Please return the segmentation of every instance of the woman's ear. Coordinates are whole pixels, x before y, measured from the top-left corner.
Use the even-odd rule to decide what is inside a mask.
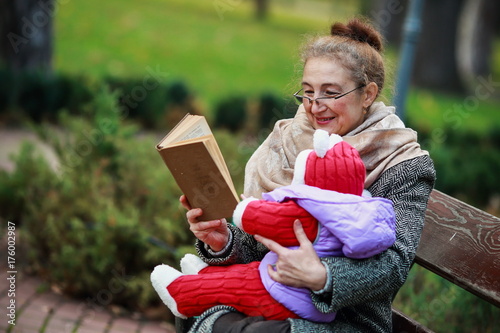
[[[374,102],[378,95],[378,87],[376,83],[372,82],[371,82],[365,87],[364,91],[365,91],[364,97],[363,106],[366,110]]]

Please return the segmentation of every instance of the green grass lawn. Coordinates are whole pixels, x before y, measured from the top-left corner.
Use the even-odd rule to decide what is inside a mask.
[[[244,94],[253,97],[267,91],[283,96],[290,94],[298,87],[300,73],[299,48],[308,35],[327,32],[332,20],[343,20],[357,13],[357,2],[349,2],[316,0],[312,2],[301,0],[290,1],[278,0],[272,1],[271,16],[262,23],[254,19],[251,1],[145,0],[140,2],[128,0],[113,0],[105,1],[89,0],[67,2],[59,6],[55,21],[55,49],[54,66],[57,71],[68,73],[76,73],[98,78],[109,76],[142,78],[148,74],[147,68],[158,68],[163,73],[168,73],[168,79],[183,79],[194,92],[202,106],[210,111],[216,102],[229,95]],[[481,100],[473,109],[455,113],[454,105],[465,105],[467,97],[452,97],[421,90],[411,90],[408,99],[407,111],[412,123],[424,128],[433,128],[447,126],[478,131],[486,130],[499,119],[498,102],[493,99]],[[388,49],[389,67],[397,69],[396,50]],[[388,90],[384,95],[386,101],[391,101],[391,94]]]
[[[90,76],[103,77],[108,75],[141,77],[147,74],[146,67],[160,68],[172,79],[179,78],[185,80],[201,100],[210,105],[221,97],[235,92],[253,94],[268,90],[282,94],[291,93],[297,85],[296,78],[297,51],[304,34],[327,29],[329,25],[324,21],[289,19],[278,13],[262,24],[256,21],[246,1],[233,1],[234,7],[216,7],[217,1],[170,0],[166,2],[158,0],[132,1],[102,1],[90,0],[83,2],[72,1],[60,6],[56,21],[55,69],[59,71],[73,73],[85,73]]]

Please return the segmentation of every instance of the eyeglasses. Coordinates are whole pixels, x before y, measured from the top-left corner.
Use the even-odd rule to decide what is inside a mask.
[[[362,88],[366,86],[366,84],[363,84],[345,93],[334,96],[321,96],[314,99],[306,96],[300,95],[298,94],[304,89],[302,88],[292,95],[296,98],[296,103],[300,104],[304,103],[304,99],[305,100],[312,105],[315,100],[318,104],[318,100],[328,100],[332,99],[336,100],[347,95],[348,94],[358,89]]]

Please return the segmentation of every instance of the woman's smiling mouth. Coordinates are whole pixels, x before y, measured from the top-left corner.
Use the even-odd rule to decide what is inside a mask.
[[[334,119],[336,118],[334,117],[329,117],[327,118],[316,118],[316,122],[320,124],[324,124],[329,122]]]

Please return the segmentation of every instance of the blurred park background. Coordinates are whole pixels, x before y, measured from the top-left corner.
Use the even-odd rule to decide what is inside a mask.
[[[301,81],[300,47],[308,37],[328,33],[331,22],[359,15],[369,16],[385,35],[389,86],[381,98],[387,105],[393,101],[408,0],[347,1],[333,0],[165,0],[122,1],[20,0],[0,2],[0,132],[4,133],[24,133],[31,139],[9,156],[9,165],[0,171],[0,219],[17,223],[25,270],[42,277],[51,286],[77,298],[93,297],[107,286],[115,271],[124,271],[130,278],[125,289],[102,301],[104,305],[172,320],[149,284],[151,268],[162,262],[176,266],[184,253],[193,252],[193,238],[186,227],[184,210],[178,204],[179,191],[154,146],[186,112],[205,115],[212,125],[238,191],[242,192],[244,164],[278,119],[292,117],[296,108],[290,97]],[[436,188],[499,217],[500,206],[500,4],[494,0],[426,0],[422,15],[422,23],[405,111],[405,123],[419,132],[419,140],[435,161],[438,176]],[[500,326],[499,309],[481,302],[449,283],[414,267],[408,280],[394,302],[397,307],[439,332],[492,332]],[[9,150],[8,141],[2,141],[2,150]]]

